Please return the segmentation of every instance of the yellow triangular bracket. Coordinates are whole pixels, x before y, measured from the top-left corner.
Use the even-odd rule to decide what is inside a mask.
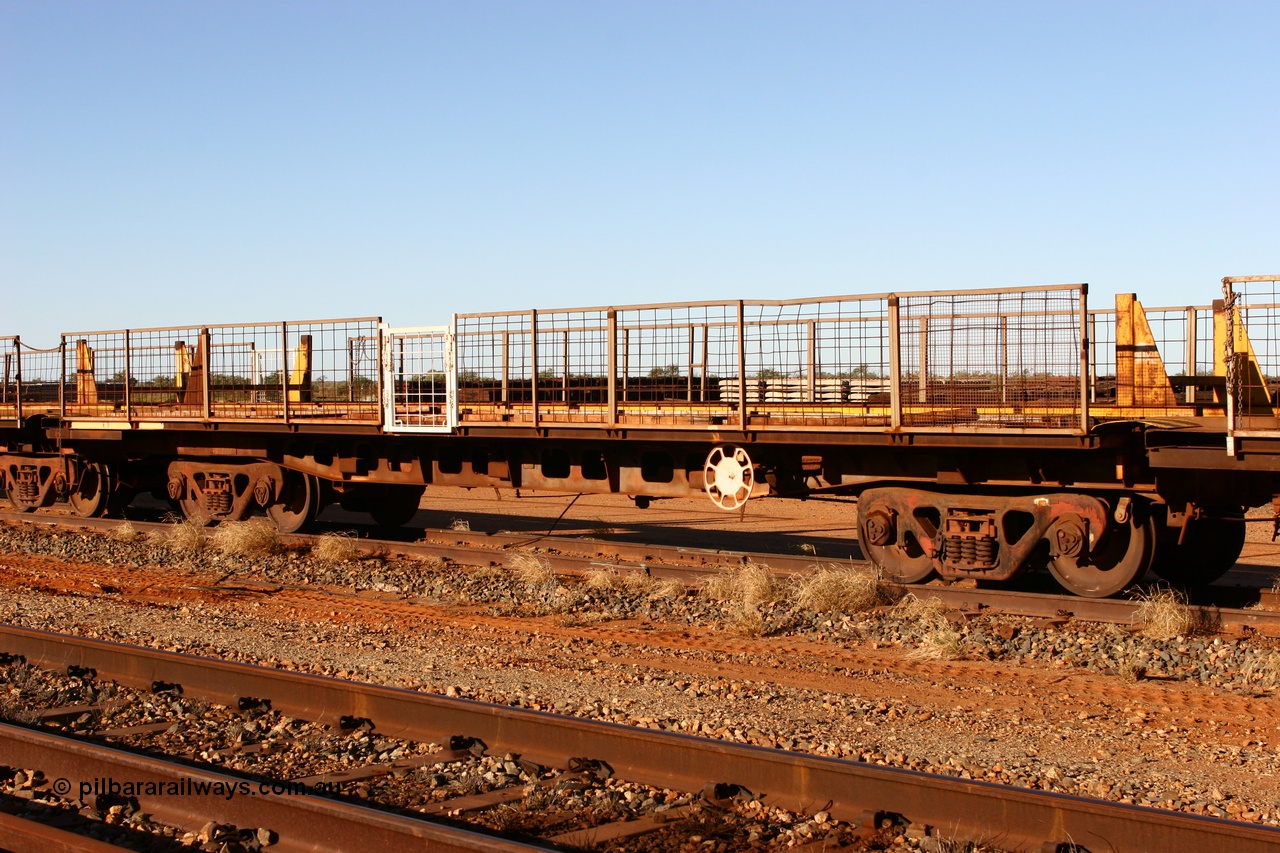
[[[1176,395],[1169,380],[1143,307],[1134,294],[1116,294],[1116,404],[1121,407],[1132,406],[1166,408],[1178,405]]]

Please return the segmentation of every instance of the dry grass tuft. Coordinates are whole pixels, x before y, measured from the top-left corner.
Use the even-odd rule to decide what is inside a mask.
[[[512,557],[511,566],[512,571],[530,590],[550,586],[556,584],[556,576],[548,560],[533,555],[523,554],[518,554]]]
[[[715,601],[739,604],[745,608],[751,608],[786,598],[787,588],[766,565],[750,564],[726,570],[711,576],[702,582],[701,589],[704,596]]]
[[[584,585],[590,590],[615,590],[623,588],[624,584],[623,578],[616,570],[606,567],[589,568],[584,574]]]
[[[211,540],[214,546],[226,555],[251,556],[266,556],[279,551],[279,534],[275,527],[266,519],[256,518],[244,521],[223,521],[212,533]]]
[[[106,535],[108,539],[118,542],[135,542],[142,538],[143,534],[136,529],[128,520],[121,522],[110,530]]]
[[[1197,619],[1188,607],[1186,595],[1176,589],[1162,588],[1139,596],[1139,604],[1134,614],[1134,621],[1143,626],[1142,634],[1153,639],[1171,639],[1175,637],[1191,635],[1197,627]]]
[[[738,610],[730,624],[732,630],[741,636],[755,638],[763,636],[766,630],[765,620],[760,612],[754,606],[742,605]]]
[[[451,530],[463,532],[470,532],[471,528],[468,520],[458,518],[451,520],[450,525]]]
[[[893,588],[883,583],[880,573],[876,570],[857,569],[832,566],[818,571],[801,582],[796,592],[796,603],[801,607],[816,612],[834,612],[855,613],[894,603]]]
[[[1119,661],[1118,668],[1118,673],[1124,682],[1131,684],[1136,683],[1146,676],[1146,667],[1139,662],[1135,657],[1129,656]]]
[[[630,571],[622,577],[622,583],[624,588],[632,593],[642,594],[650,592],[656,583],[655,579],[645,571]]]
[[[908,593],[893,607],[893,615],[903,621],[931,624],[941,623],[945,619],[946,605],[938,599],[920,599],[912,593]]]
[[[169,549],[177,553],[192,554],[204,550],[209,544],[208,528],[202,522],[188,518],[184,518],[175,522],[164,536],[164,540]]]
[[[311,548],[311,555],[317,559],[332,562],[348,562],[356,559],[359,553],[354,536],[349,534],[331,533],[324,533]]]
[[[910,657],[918,659],[941,660],[958,660],[966,656],[966,651],[962,635],[950,627],[937,627],[924,633],[916,649],[912,650]]]
[[[688,588],[684,582],[676,578],[664,578],[653,582],[650,591],[650,595],[655,598],[672,600],[682,598],[687,594]]]

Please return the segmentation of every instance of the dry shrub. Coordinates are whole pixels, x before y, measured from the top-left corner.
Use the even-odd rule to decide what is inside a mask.
[[[649,592],[653,589],[657,582],[654,578],[645,571],[630,571],[622,577],[622,583],[624,588],[632,593],[643,594]]]
[[[244,521],[224,521],[212,532],[211,541],[221,552],[228,555],[249,556],[264,556],[272,554],[279,550],[279,534],[275,527],[266,519],[256,518]]]
[[[624,584],[623,579],[616,570],[606,567],[596,567],[587,570],[584,574],[584,584],[588,589],[597,590],[614,590],[622,588]]]
[[[38,709],[25,707],[19,700],[10,695],[0,695],[0,722],[10,723],[18,725],[30,726],[39,723],[41,719],[41,715]]]
[[[311,555],[317,559],[332,562],[347,562],[356,559],[359,553],[354,536],[348,534],[332,533],[324,533],[311,548]]]
[[[736,633],[742,636],[756,638],[764,635],[766,628],[765,621],[761,613],[753,606],[743,604],[737,611],[731,623],[731,629]]]
[[[530,589],[535,589],[556,584],[556,577],[548,560],[533,555],[523,554],[518,554],[512,557],[510,566],[515,575]]]
[[[907,593],[893,608],[893,615],[902,621],[936,625],[945,621],[946,604],[937,599],[922,599],[911,593]]]
[[[936,599],[921,599],[909,593],[891,609],[891,614],[901,622],[903,635],[917,637],[917,647],[909,655],[917,659],[956,660],[966,656],[964,637],[946,619],[946,604]]]
[[[123,543],[134,542],[142,538],[143,534],[140,533],[128,520],[121,522],[110,530],[106,535],[109,540]]]
[[[1118,668],[1118,673],[1124,682],[1131,684],[1139,681],[1146,676],[1146,667],[1140,663],[1136,657],[1131,656],[1127,656],[1119,661]]]
[[[962,634],[949,627],[937,627],[924,633],[916,649],[912,650],[910,657],[918,659],[945,660],[957,660],[965,657],[965,648]]]
[[[878,571],[831,566],[820,570],[801,581],[796,593],[796,603],[801,607],[816,612],[833,612],[856,613],[894,602],[893,589],[884,583]]]
[[[649,592],[652,597],[660,599],[678,599],[684,597],[688,590],[684,582],[676,578],[664,578],[653,582]]]
[[[715,601],[735,603],[750,608],[780,600],[786,596],[786,587],[767,566],[750,563],[739,567],[722,571],[705,579],[701,586],[703,595]]]
[[[1134,621],[1143,626],[1142,634],[1153,639],[1170,639],[1180,636],[1186,636],[1194,632],[1197,626],[1197,619],[1188,607],[1186,595],[1176,589],[1162,588],[1139,596],[1139,604],[1134,613]]]
[[[455,531],[466,532],[470,532],[471,528],[468,520],[462,519],[452,519],[450,523],[450,529]]]
[[[204,523],[190,518],[184,518],[174,523],[166,533],[164,537],[165,543],[169,549],[177,553],[190,554],[204,550],[209,544],[208,530]]]

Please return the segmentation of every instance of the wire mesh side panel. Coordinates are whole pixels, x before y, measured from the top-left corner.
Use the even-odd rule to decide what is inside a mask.
[[[42,348],[31,347],[14,336],[4,340],[3,351],[5,355],[3,370],[4,394],[2,409],[5,417],[28,417],[35,414],[57,414],[60,410],[62,395],[62,347]]]
[[[282,420],[284,416],[285,384],[288,372],[284,341],[285,325],[277,323],[212,326],[207,332],[207,338],[194,358],[198,361],[203,359],[207,364],[208,405],[210,417],[221,419]],[[201,401],[200,388],[192,389],[192,397]],[[202,378],[197,375],[191,384],[199,385]]]
[[[976,430],[1039,429],[1079,431],[1084,403],[1081,392],[1082,292],[1076,288],[900,296],[898,316],[900,395],[904,428],[963,428]]]
[[[455,318],[454,340],[457,416],[459,422],[533,423],[533,364],[532,339],[533,313],[527,312],[459,315]]]
[[[1144,313],[1164,369],[1164,377],[1150,376],[1152,382],[1171,386],[1175,404],[1213,405],[1219,396],[1221,380],[1214,380],[1213,309],[1207,306],[1145,308]],[[1089,383],[1091,404],[1105,406],[1117,403],[1117,353],[1116,349],[1117,315],[1114,309],[1089,311],[1087,328],[1090,342]],[[1141,399],[1161,390],[1156,388],[1137,388],[1135,396]],[[1105,410],[1097,410],[1094,415],[1105,418]]]
[[[206,360],[202,357],[203,331],[198,326],[127,331],[130,381],[128,405],[130,416],[138,420],[198,419],[204,416],[203,396],[204,392],[203,371]]]
[[[1280,433],[1280,420],[1277,416],[1277,390],[1280,385],[1280,275],[1224,279],[1225,311],[1225,333],[1221,342],[1227,377],[1229,429],[1232,435]]]
[[[1089,392],[1091,404],[1107,404],[1114,403],[1116,396],[1116,334],[1117,316],[1114,309],[1089,311],[1086,329],[1089,341]]]
[[[536,382],[540,422],[606,424],[609,419],[609,318],[607,309],[587,309],[578,311],[538,311],[535,318],[537,327]]]
[[[120,331],[108,332],[86,332],[64,335],[63,362],[62,372],[66,385],[64,400],[67,417],[114,418],[123,419],[127,417],[126,407],[128,367],[127,333]]]
[[[423,328],[387,330],[383,338],[384,378],[384,393],[388,400],[388,408],[384,420],[387,432],[448,432],[456,422],[452,376],[453,368],[452,335],[448,327],[423,327]]]
[[[343,421],[379,421],[379,391],[378,319],[370,319],[167,328],[65,334],[60,367],[65,384],[63,395],[68,417],[149,421],[212,419],[282,420],[291,417]]]
[[[1178,404],[1211,404],[1215,402],[1214,375],[1213,334],[1213,309],[1207,306],[1145,308],[1145,315]]]
[[[0,419],[10,419],[16,417],[19,382],[19,339],[12,336],[0,337]]]
[[[794,302],[745,304],[744,341],[745,388],[749,420],[767,419],[770,424],[869,426],[881,426],[889,424],[890,383],[887,297],[880,296]],[[737,400],[737,388],[728,389],[729,399]]]
[[[285,362],[288,418],[317,421],[379,421],[381,417],[379,397],[379,318],[348,319],[285,323]]]
[[[638,425],[714,425],[727,422],[736,412],[740,370],[738,339],[738,302],[728,303],[699,303],[628,307],[617,310],[617,395],[620,422]]]

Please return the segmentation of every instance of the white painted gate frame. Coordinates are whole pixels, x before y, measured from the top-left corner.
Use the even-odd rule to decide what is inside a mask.
[[[390,433],[448,433],[453,431],[458,421],[457,382],[455,359],[454,331],[452,326],[425,326],[392,328],[385,324],[380,324],[380,341],[383,396],[383,431]],[[396,397],[395,393],[397,376],[394,355],[394,342],[398,339],[438,340],[444,356],[444,366],[446,398],[445,423],[441,425],[424,426],[399,424],[396,420]]]

